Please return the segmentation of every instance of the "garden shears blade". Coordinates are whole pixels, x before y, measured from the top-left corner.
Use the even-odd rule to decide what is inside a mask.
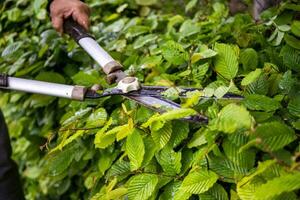
[[[179,104],[164,97],[164,92],[171,88],[162,86],[141,86],[139,90],[128,92],[124,92],[118,87],[107,89],[101,92],[98,92],[94,90],[88,89],[85,95],[85,99],[96,99],[109,96],[120,95],[128,99],[135,101],[135,102],[157,112],[162,113],[166,112],[170,110],[179,109],[181,108],[180,104]],[[207,123],[208,121],[207,117],[198,113],[197,115],[187,117],[182,119],[187,121],[194,122]],[[187,98],[187,93],[196,91],[203,92],[202,90],[195,88],[176,88],[178,91],[178,98]],[[222,99],[235,99],[239,100],[243,98],[243,97],[233,94],[227,94],[222,97]],[[207,97],[203,96],[202,98],[213,98],[211,97]]]

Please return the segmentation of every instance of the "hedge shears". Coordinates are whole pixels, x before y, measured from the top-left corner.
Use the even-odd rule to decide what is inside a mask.
[[[160,86],[143,86],[136,77],[127,76],[122,70],[122,65],[111,57],[95,40],[91,35],[86,32],[84,28],[71,19],[67,19],[64,23],[64,32],[71,36],[102,68],[107,77],[106,79],[109,84],[117,83],[116,87],[106,89],[102,91],[91,87],[78,86],[61,84],[11,77],[4,74],[0,74],[0,88],[20,91],[65,98],[82,101],[88,99],[96,99],[109,96],[120,95],[126,98],[134,101],[157,112],[162,113],[169,110],[182,108],[179,104],[165,98],[161,95],[169,88]],[[193,122],[207,123],[208,121],[207,117],[200,114],[194,116],[190,116],[182,119]],[[179,97],[186,98],[188,92],[200,90],[195,88],[181,88],[180,90]],[[239,95],[227,94],[223,98],[241,98]]]

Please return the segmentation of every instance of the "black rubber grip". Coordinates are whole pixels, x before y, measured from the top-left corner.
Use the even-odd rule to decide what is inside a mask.
[[[0,87],[8,87],[8,76],[5,74],[0,74]]]
[[[71,18],[69,18],[64,21],[64,32],[71,36],[77,43],[80,39],[88,37],[93,38],[92,36],[87,33],[85,29]]]

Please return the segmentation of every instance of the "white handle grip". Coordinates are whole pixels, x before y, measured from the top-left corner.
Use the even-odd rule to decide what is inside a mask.
[[[8,86],[6,87],[0,87],[0,88],[14,90],[25,92],[40,94],[66,98],[70,99],[79,100],[83,100],[86,90],[86,88],[81,86],[75,86],[60,84],[55,83],[51,83],[40,81],[24,79],[11,77],[8,77]]]
[[[103,70],[107,75],[112,73],[122,68],[122,65],[120,64],[116,61],[99,45],[93,38],[89,37],[85,37],[78,40],[78,44],[98,63],[103,69]]]

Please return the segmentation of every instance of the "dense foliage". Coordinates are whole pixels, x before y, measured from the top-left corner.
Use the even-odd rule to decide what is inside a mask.
[[[0,103],[8,123],[15,159],[18,163],[27,199],[126,199],[133,200],[156,199],[164,200],[205,199],[231,200],[282,199],[299,199],[300,177],[300,146],[299,141],[300,119],[300,23],[299,19],[300,6],[296,0],[285,1],[278,7],[264,12],[260,23],[256,24],[248,13],[229,16],[226,2],[216,0],[212,1],[100,0],[87,0],[92,9],[92,24],[91,31],[99,43],[124,65],[128,74],[137,76],[143,84],[170,86],[165,97],[182,102],[183,109],[160,115],[120,97],[108,97],[97,101],[79,102],[45,96],[15,92],[1,92]],[[109,88],[99,67],[71,40],[65,36],[61,37],[52,29],[46,11],[46,0],[5,0],[1,3],[0,32],[0,71],[15,76],[53,82],[91,86],[96,83]],[[209,125],[190,124],[176,119],[196,112],[208,115]],[[203,92],[190,93],[188,99],[178,99],[178,86],[201,87]],[[240,101],[222,100],[222,96],[228,92],[243,95],[244,99]]]

